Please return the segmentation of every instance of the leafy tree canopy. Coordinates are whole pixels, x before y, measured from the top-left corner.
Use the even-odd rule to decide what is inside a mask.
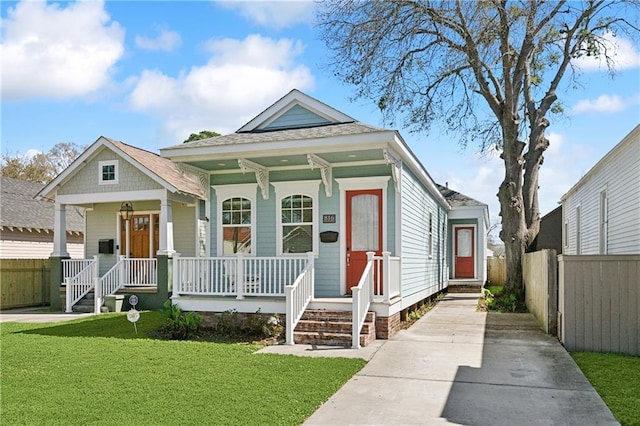
[[[13,154],[15,155],[3,154],[0,159],[0,170],[3,176],[29,181],[43,183],[45,184],[49,182],[70,165],[80,154],[87,147],[83,147],[74,143],[61,142],[55,145],[46,153],[38,153],[32,156]]]
[[[220,136],[220,134],[216,132],[212,131],[204,130],[198,133],[192,133],[185,141],[184,139],[183,143],[193,142],[192,141],[211,138]]]

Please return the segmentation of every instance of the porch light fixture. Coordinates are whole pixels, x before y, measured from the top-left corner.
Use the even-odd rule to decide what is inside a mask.
[[[119,212],[124,220],[129,221],[133,215],[134,211],[133,207],[131,202],[122,202]]]

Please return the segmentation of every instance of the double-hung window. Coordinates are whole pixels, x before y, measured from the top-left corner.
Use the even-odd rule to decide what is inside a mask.
[[[228,185],[214,186],[217,199],[217,220],[218,250],[219,255],[230,256],[237,254],[252,254],[255,243],[255,216],[256,184],[241,185]]]
[[[278,220],[277,229],[277,254],[303,254],[309,252],[317,253],[318,245],[318,195],[320,181],[303,181],[299,182],[271,182],[276,191],[277,215]]]

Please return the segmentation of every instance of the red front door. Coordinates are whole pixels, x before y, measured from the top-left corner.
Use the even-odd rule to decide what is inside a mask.
[[[374,251],[377,255],[381,255],[382,247],[382,222],[383,218],[382,209],[382,189],[346,191],[346,238],[346,262],[347,292],[351,294],[351,288],[357,286],[367,263],[367,251]]]
[[[455,244],[455,278],[474,278],[475,273],[474,268],[474,227],[456,227],[454,232]]]

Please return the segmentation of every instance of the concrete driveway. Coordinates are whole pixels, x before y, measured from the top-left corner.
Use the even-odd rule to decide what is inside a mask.
[[[357,424],[402,425],[459,424],[470,425],[594,425],[617,424],[612,414],[562,346],[554,338],[542,333],[530,314],[500,314],[475,312],[477,294],[451,294],[408,330],[403,330],[378,348],[367,365],[312,415],[305,425],[336,425]]]

